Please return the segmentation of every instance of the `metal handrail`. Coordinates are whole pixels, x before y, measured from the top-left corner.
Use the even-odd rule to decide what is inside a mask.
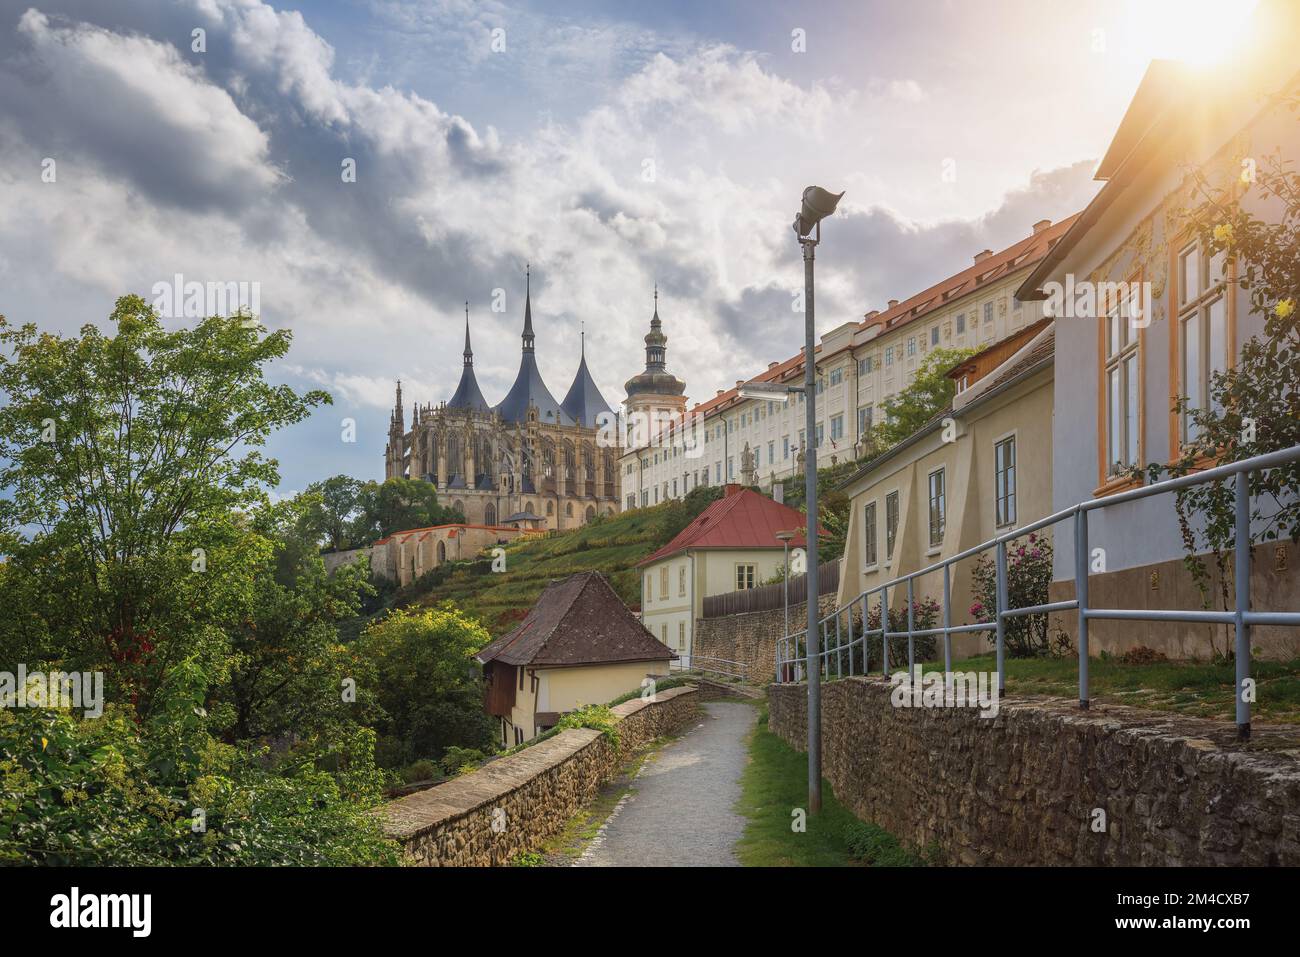
[[[678,658],[677,670],[684,671],[698,671],[714,673],[747,681],[748,673],[748,663],[719,657],[694,655],[684,656],[689,658],[689,666],[682,667]],[[696,665],[697,661],[717,662],[726,665],[735,666],[735,671],[729,671],[721,668]]]
[[[1078,612],[1078,666],[1079,708],[1089,708],[1088,665],[1088,624],[1091,619],[1232,624],[1235,630],[1236,723],[1242,739],[1250,734],[1249,666],[1251,625],[1300,626],[1300,612],[1250,612],[1250,511],[1249,474],[1300,460],[1300,445],[1079,503],[1004,533],[947,558],[865,590],[818,621],[823,638],[818,657],[819,671],[829,677],[829,655],[835,655],[836,677],[843,675],[843,652],[848,651],[849,675],[854,674],[854,647],[861,641],[864,674],[870,670],[868,638],[880,634],[882,674],[889,675],[889,638],[908,638],[908,671],[913,673],[915,637],[944,636],[944,680],[952,674],[951,635],[994,630],[999,695],[1005,692],[1005,620],[1012,617],[1072,610]],[[1235,610],[1230,612],[1153,609],[1097,609],[1088,604],[1089,557],[1087,516],[1091,511],[1229,478],[1234,477]],[[1026,607],[1009,607],[1007,573],[1007,543],[1068,519],[1074,522],[1075,598]],[[995,614],[992,620],[955,626],[951,622],[951,570],[955,563],[995,549]],[[914,581],[919,577],[943,570],[943,626],[917,629],[914,620]],[[809,664],[805,628],[783,636],[776,644],[776,684],[800,681]],[[907,630],[889,631],[890,589],[907,588]],[[880,628],[868,629],[871,597],[879,595]],[[862,607],[862,633],[853,639],[852,612],[859,601]],[[842,642],[841,617],[848,613],[850,641]],[[829,643],[830,622],[834,621],[835,645]],[[804,641],[805,654],[798,655],[801,637]]]

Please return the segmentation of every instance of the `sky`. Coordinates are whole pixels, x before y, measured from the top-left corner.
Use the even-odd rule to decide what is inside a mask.
[[[257,283],[261,322],[293,331],[293,349],[268,372],[275,381],[330,391],[335,402],[272,440],[286,496],[334,473],[380,479],[395,379],[401,378],[407,406],[449,399],[459,379],[467,300],[479,382],[489,403],[503,398],[519,364],[525,265],[530,263],[539,366],[557,399],[573,379],[584,329],[588,366],[609,403],[622,403],[624,381],[641,370],[656,282],[671,371],[686,381],[690,401],[702,401],[802,347],[801,258],[790,227],[803,187],[814,183],[846,194],[817,251],[817,324],[821,333],[911,294],[1028,234],[1033,223],[1078,212],[1098,190],[1092,174],[1152,57],[1212,55],[1253,4],[1246,0],[868,0],[829,2],[508,3],[495,0],[321,0],[281,6],[253,0],[0,0],[0,315],[64,334],[107,319],[116,297],[183,276],[187,281]]]

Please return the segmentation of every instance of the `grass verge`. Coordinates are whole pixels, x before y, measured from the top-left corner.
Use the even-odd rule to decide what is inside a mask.
[[[735,851],[744,866],[860,866],[862,862],[855,859],[850,842],[850,827],[861,822],[835,798],[827,782],[823,782],[823,808],[820,815],[806,815],[806,830],[799,832],[792,829],[793,810],[807,808],[807,763],[805,755],[789,747],[768,729],[768,709],[763,705],[749,744],[750,761],[741,777],[742,793],[735,809],[750,820]]]

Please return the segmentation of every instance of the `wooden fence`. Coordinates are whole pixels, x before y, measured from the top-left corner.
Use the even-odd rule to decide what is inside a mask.
[[[703,601],[703,618],[715,618],[738,614],[783,608],[785,585],[782,581],[749,589],[705,597]],[[834,560],[819,565],[819,596],[836,592],[839,584],[840,560]],[[791,577],[789,581],[789,603],[791,606],[807,601],[807,574]]]

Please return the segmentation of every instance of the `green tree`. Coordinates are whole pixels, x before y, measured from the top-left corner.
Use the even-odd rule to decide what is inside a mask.
[[[339,641],[338,624],[358,614],[364,597],[374,594],[366,562],[344,566],[327,575],[321,558],[313,552],[293,550],[287,532],[299,523],[301,503],[295,501],[259,511],[245,547],[251,547],[255,537],[264,556],[252,569],[250,587],[241,593],[243,600],[223,607],[220,627],[228,639],[228,677],[218,685],[207,703],[226,742],[288,736],[308,743],[315,735],[326,739],[373,714],[373,664]],[[343,691],[349,679],[358,692],[355,701],[345,701]]]
[[[13,326],[0,316],[0,390],[9,400],[0,410],[0,485],[12,494],[0,500],[0,552],[10,556],[6,577],[32,604],[0,618],[0,651],[40,649],[78,667],[113,664],[119,689],[147,716],[153,693],[170,665],[197,653],[217,635],[203,613],[241,581],[207,573],[215,560],[238,562],[239,513],[265,500],[265,488],[278,482],[277,464],[258,451],[273,430],[300,421],[330,396],[266,383],[262,367],[285,354],[291,341],[288,331],[268,332],[242,315],[207,318],[190,328],[165,329],[157,314],[137,295],[117,300],[107,334],[88,324],[73,338],[41,333],[32,324]]]
[[[360,541],[365,531],[358,526],[364,522],[362,510],[362,495],[366,483],[345,475],[338,475],[309,485],[300,497],[303,501],[303,512],[300,523],[300,530],[302,534],[325,547],[329,551],[339,551],[357,547],[367,542]]]
[[[947,376],[947,371],[974,353],[974,349],[954,349],[940,348],[930,352],[920,364],[912,381],[898,393],[882,402],[884,413],[883,421],[874,428],[873,440],[883,449],[887,449],[905,440],[951,404],[957,384]]]
[[[439,505],[436,487],[431,483],[416,479],[390,478],[381,484],[373,482],[366,483],[358,495],[357,541],[370,543],[398,531],[464,521],[464,516],[458,511]]]
[[[395,610],[370,625],[359,640],[359,653],[375,664],[377,697],[386,717],[379,722],[381,764],[401,767],[419,759],[440,759],[450,746],[490,750],[494,739],[490,722],[483,710],[483,689],[481,671],[473,656],[490,640],[487,632],[476,622],[446,602],[439,609],[409,608]]]

